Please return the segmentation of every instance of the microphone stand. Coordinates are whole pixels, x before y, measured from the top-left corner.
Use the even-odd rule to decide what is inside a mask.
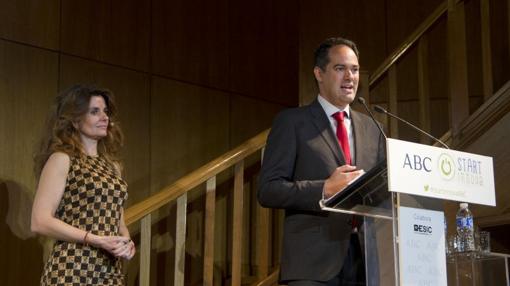
[[[377,105],[374,105],[373,107],[375,111],[386,114],[387,115],[402,122],[418,131],[423,134],[424,134],[435,141],[436,142],[440,143],[441,145],[447,149],[450,149],[447,144],[423,130],[411,123],[406,120],[395,115],[389,112],[383,108]]]

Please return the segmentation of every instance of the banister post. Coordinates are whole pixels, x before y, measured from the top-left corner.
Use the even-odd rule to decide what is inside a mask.
[[[175,254],[174,273],[174,285],[179,286],[184,285],[185,256],[185,250],[186,228],[187,200],[187,193],[185,193],[177,199],[176,222]]]
[[[270,209],[260,206],[258,203],[256,209],[257,217],[256,234],[257,238],[255,241],[255,253],[257,265],[256,272],[257,279],[261,279],[266,277],[269,273],[269,262],[270,252],[269,245],[270,241],[271,225],[271,216]]]
[[[151,219],[151,213],[141,219],[141,232],[140,255],[140,271],[139,282],[140,286],[150,286],[150,269],[151,235],[151,228],[152,224]]]
[[[257,265],[256,275],[259,280],[264,278],[269,275],[270,252],[269,243],[270,245],[271,229],[271,214],[269,209],[263,207],[257,203],[256,212],[257,210],[257,231],[256,248],[255,252]],[[261,165],[263,160],[265,148],[261,148]],[[257,197],[256,193],[254,197]],[[255,194],[257,191],[255,189]]]
[[[213,286],[214,255],[214,242],[215,234],[214,230],[215,222],[216,191],[216,175],[207,180],[206,186],[205,221],[204,248],[204,257],[203,280],[203,285],[208,286]]]
[[[234,173],[234,183],[233,206],[233,215],[232,222],[233,220],[232,243],[232,286],[241,286],[242,251],[242,247],[243,207],[243,188],[244,180],[243,176],[244,168],[244,160],[242,160],[235,164]]]

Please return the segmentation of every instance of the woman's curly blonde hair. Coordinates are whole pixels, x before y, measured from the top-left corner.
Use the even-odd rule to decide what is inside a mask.
[[[75,85],[59,94],[56,98],[46,123],[46,127],[38,148],[34,156],[34,173],[38,179],[46,162],[52,153],[57,152],[63,152],[72,157],[84,158],[86,155],[82,145],[79,131],[75,127],[86,114],[88,112],[90,100],[93,96],[102,96],[108,109],[109,123],[106,137],[102,138],[98,141],[98,154],[102,156],[112,164],[120,167],[119,153],[123,140],[123,136],[116,118],[116,108],[113,93],[106,89],[100,88],[90,85]]]

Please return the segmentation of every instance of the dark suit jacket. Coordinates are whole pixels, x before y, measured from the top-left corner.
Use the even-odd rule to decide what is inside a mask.
[[[267,141],[259,183],[258,200],[265,207],[285,209],[284,235],[283,239],[280,280],[313,280],[324,281],[332,279],[342,268],[349,244],[351,229],[349,221],[352,216],[348,215],[321,211],[319,204],[322,194],[324,182],[337,167],[345,164],[343,154],[327,117],[319,102],[315,100],[311,105],[286,110],[277,115]],[[385,157],[385,141],[374,122],[365,115],[351,110],[351,115],[355,146],[354,164],[360,169],[368,170]]]

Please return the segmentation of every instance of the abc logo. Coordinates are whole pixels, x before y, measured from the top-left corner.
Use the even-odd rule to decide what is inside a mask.
[[[417,232],[424,234],[432,234],[432,228],[431,226],[421,225],[414,224],[414,231]]]
[[[412,170],[430,172],[432,171],[431,166],[432,159],[429,157],[422,157],[418,155],[411,155],[406,153],[406,155],[404,159],[404,163],[402,168],[408,168]]]

